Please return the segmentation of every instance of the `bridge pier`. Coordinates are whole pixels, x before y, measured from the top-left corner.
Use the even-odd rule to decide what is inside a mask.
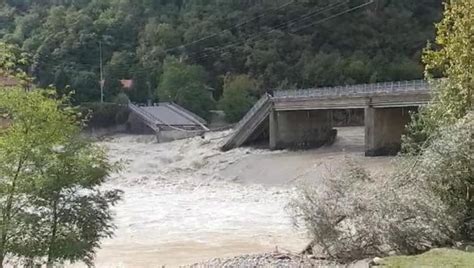
[[[400,151],[401,143],[401,136],[404,134],[405,128],[410,119],[410,112],[408,112],[414,108],[403,107],[393,108],[377,108],[369,107],[365,109],[365,156],[382,156],[395,155]]]
[[[334,139],[335,133],[333,130],[332,115],[332,111],[328,110],[288,111],[278,111],[272,110],[270,117],[270,142],[269,140],[270,149],[276,150],[281,149],[287,149],[291,148],[296,149],[302,149],[319,147]]]

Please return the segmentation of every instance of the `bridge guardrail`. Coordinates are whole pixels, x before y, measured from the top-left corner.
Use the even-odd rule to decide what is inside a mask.
[[[234,128],[234,129],[238,130],[254,116],[266,102],[270,101],[270,96],[267,94],[265,94],[265,95],[261,97],[246,115],[238,122]]]
[[[256,117],[259,112],[265,112],[261,110],[267,105],[272,103],[271,96],[266,94],[261,97],[251,109],[234,127],[234,132],[226,140],[221,148],[222,150],[226,151],[240,145],[241,144],[235,145],[239,142],[238,139],[239,135],[244,135],[241,131],[245,132],[245,129],[243,129],[250,121]]]
[[[155,131],[157,131],[157,123],[158,123],[151,114],[137,106],[131,103],[128,104],[128,105],[130,109],[138,115],[144,120],[145,120],[147,125],[153,129]]]
[[[426,91],[430,89],[430,86],[428,82],[424,80],[414,80],[410,81],[387,82],[371,84],[349,85],[345,86],[329,87],[316,88],[297,90],[278,90],[274,92],[274,98],[294,98],[317,97],[321,97],[363,95],[377,93],[400,93],[405,92]]]

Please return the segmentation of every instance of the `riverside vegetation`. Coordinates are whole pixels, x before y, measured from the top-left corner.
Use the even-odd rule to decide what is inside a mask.
[[[474,79],[474,2],[467,0],[460,1],[446,1],[443,20],[437,26],[437,37],[434,44],[427,47],[423,57],[426,67],[426,73],[428,80],[435,74],[440,74],[445,78],[437,85],[432,102],[413,117],[403,142],[404,151],[396,161],[398,167],[394,173],[383,178],[374,178],[355,163],[348,165],[345,175],[335,178],[327,178],[325,185],[317,188],[313,187],[302,190],[300,196],[292,202],[296,221],[303,224],[307,228],[313,239],[312,248],[323,252],[334,259],[345,262],[362,258],[392,254],[416,254],[440,247],[456,247],[474,242],[474,120],[473,101]],[[407,263],[407,260],[393,258],[392,262]],[[466,261],[473,256],[466,254]]]
[[[91,267],[101,239],[112,236],[114,228],[110,209],[120,198],[122,192],[115,190],[102,191],[98,188],[112,171],[120,167],[108,161],[105,151],[80,136],[80,130],[83,125],[80,114],[70,105],[69,98],[58,96],[54,90],[35,89],[29,92],[20,86],[29,84],[28,77],[21,67],[27,64],[22,54],[18,54],[14,47],[1,43],[0,75],[21,81],[18,86],[0,88],[0,109],[2,118],[7,122],[0,130],[0,267],[6,264],[23,264],[27,267],[45,264],[49,267],[59,263],[82,261]]]
[[[265,90],[283,88],[301,88],[387,81],[419,79],[423,77],[423,67],[420,61],[421,50],[434,36],[434,22],[440,19],[443,0],[378,0],[362,9],[329,19],[369,0],[260,0],[256,1],[240,0],[162,0],[158,1],[142,0],[41,0],[6,0],[0,2],[0,38],[5,42],[16,45],[30,54],[34,60],[30,71],[39,87],[54,85],[62,95],[75,90],[72,100],[75,104],[100,101],[99,77],[101,46],[104,65],[105,100],[111,103],[121,91],[125,91],[133,102],[160,101],[173,101],[204,117],[209,116],[209,110],[217,107],[226,108],[230,121],[237,121]],[[132,90],[122,88],[119,79],[134,79]]]

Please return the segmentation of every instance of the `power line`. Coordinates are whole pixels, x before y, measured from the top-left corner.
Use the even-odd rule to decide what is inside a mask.
[[[269,33],[286,25],[291,24],[298,22],[303,21],[312,17],[323,13],[332,9],[343,5],[349,2],[349,0],[343,0],[345,1],[336,2],[336,3],[325,6],[323,9],[319,9],[308,13],[299,18],[294,19],[280,24],[275,27],[271,30],[266,33]]]
[[[324,7],[323,9],[319,9],[308,13],[298,18],[287,21],[276,26],[272,28],[272,30],[263,33],[263,34],[267,34],[274,31],[276,29],[278,29],[285,26],[289,23],[293,23],[305,20],[311,17],[315,16],[332,9],[340,5],[344,4],[349,0],[344,0],[346,1],[341,1]],[[218,51],[224,50],[233,46],[238,45],[245,42],[253,39],[261,35],[261,34],[258,33],[251,36],[251,37],[244,40],[233,42],[223,47],[217,46],[212,47],[208,47],[205,49],[218,48]],[[204,51],[200,51],[202,52],[197,52],[186,55],[188,56],[197,55],[205,53]],[[201,57],[196,58],[200,60]]]
[[[351,12],[362,8],[371,4],[375,2],[375,0],[370,0],[370,1],[357,6],[344,11],[338,13],[321,20],[315,22],[308,25],[307,25],[300,27],[293,31],[293,33],[294,33],[307,28],[327,21],[337,17]]]
[[[166,53],[173,51],[177,49],[183,49],[194,44],[207,40],[222,34],[235,28],[238,28],[242,26],[265,16],[266,14],[264,13],[260,15],[248,20],[244,21],[233,26],[225,29],[221,31],[199,39],[186,44],[185,44],[168,49],[165,50]],[[271,9],[271,11],[277,11],[286,7],[294,3],[295,1],[296,0],[292,0],[284,4],[275,8]]]
[[[313,11],[295,19],[290,20],[282,23],[274,27],[270,30],[262,33],[257,33],[248,38],[244,40],[234,42],[229,44],[222,47],[218,46],[204,48],[207,49],[217,48],[217,50],[212,52],[219,52],[240,44],[247,42],[254,39],[259,40],[258,37],[275,31],[276,30],[288,25],[289,23],[294,24],[308,19],[314,16],[319,15],[323,13],[343,5],[347,3],[349,0],[344,0],[324,7],[324,8]],[[194,60],[198,60],[210,57],[210,55],[206,55],[199,57],[189,57]],[[197,55],[202,54],[207,52],[203,51],[189,54],[187,56]]]
[[[293,33],[295,33],[301,30],[305,29],[309,27],[318,25],[335,18],[351,12],[360,9],[369,5],[375,2],[375,0],[370,0],[370,1],[345,10],[341,12],[335,14],[328,17],[309,24],[303,26],[291,31]],[[255,38],[255,36],[261,36],[258,34],[253,37],[247,39],[242,41],[239,41],[223,47],[219,49],[217,49],[217,52],[223,51],[238,44],[247,42]],[[190,58],[194,60],[199,60],[211,57],[211,55],[205,55],[205,56],[194,58]],[[271,32],[275,31],[275,28],[271,30],[264,33],[265,34],[271,33]],[[322,13],[327,10],[322,11],[318,12],[318,14]],[[311,17],[315,15],[318,15],[314,13]],[[335,7],[332,7],[328,9],[329,10]],[[255,41],[259,40],[260,39],[256,39]],[[285,25],[288,23],[284,23]]]

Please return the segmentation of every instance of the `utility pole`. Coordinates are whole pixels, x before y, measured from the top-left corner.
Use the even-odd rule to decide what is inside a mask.
[[[103,103],[104,101],[104,84],[105,82],[103,76],[103,67],[102,50],[102,42],[100,41],[99,40],[100,57],[100,83],[101,97],[100,102]]]

